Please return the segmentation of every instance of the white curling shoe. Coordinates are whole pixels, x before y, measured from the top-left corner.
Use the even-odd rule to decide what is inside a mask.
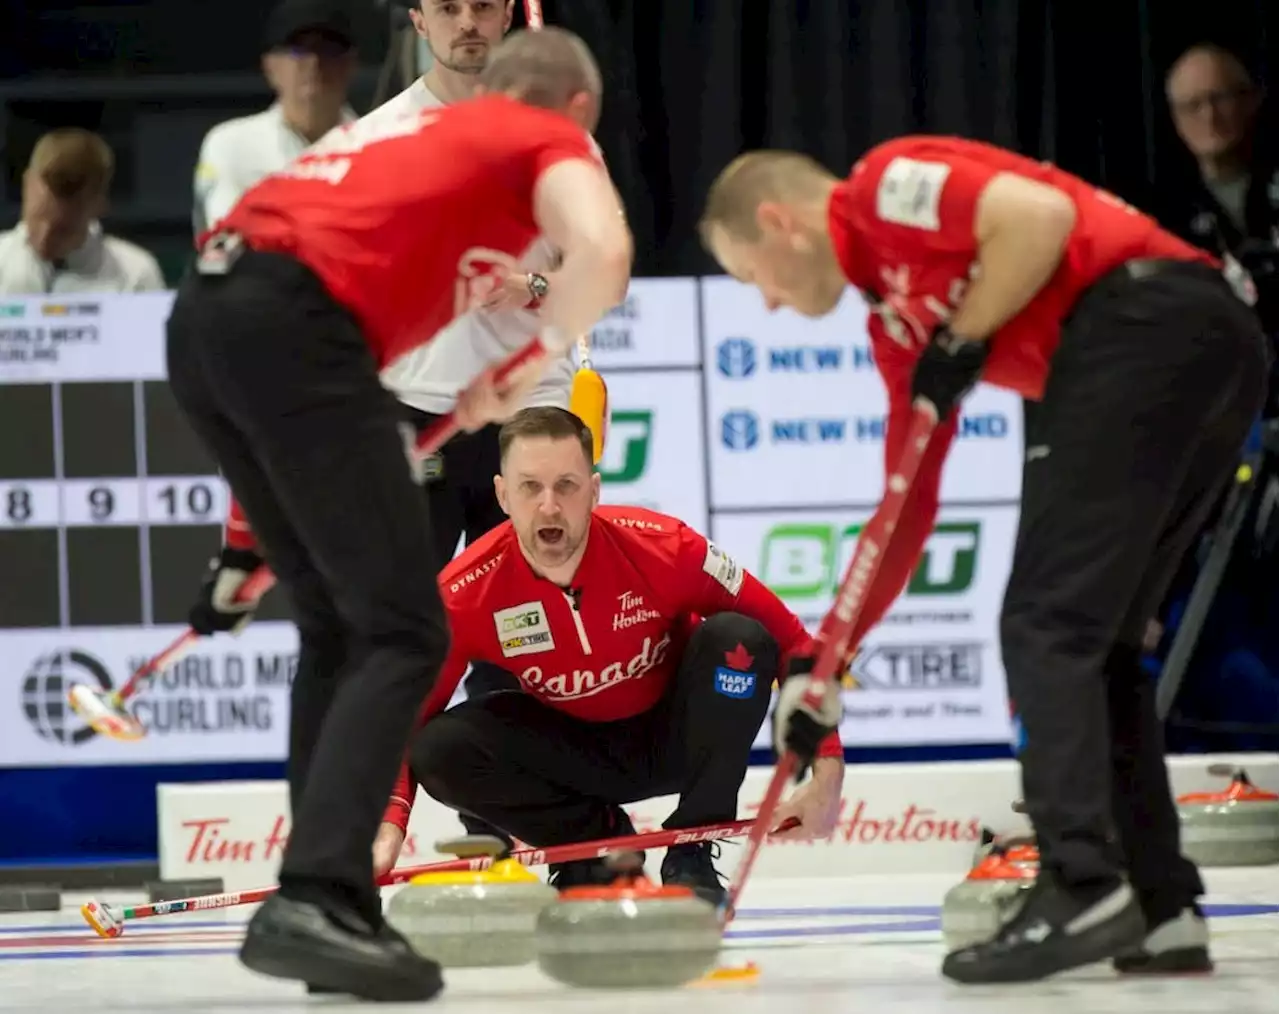
[[[1180,912],[1177,916],[1158,925],[1150,931],[1139,948],[1117,956],[1113,961],[1115,970],[1127,974],[1182,974],[1211,972],[1214,968],[1208,949],[1209,931],[1203,912],[1198,905],[1194,904]]]

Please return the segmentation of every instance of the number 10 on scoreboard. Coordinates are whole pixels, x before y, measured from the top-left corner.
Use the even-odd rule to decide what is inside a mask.
[[[222,524],[230,504],[225,484],[217,477],[165,477],[161,478],[88,479],[55,481],[28,481],[0,483],[0,528],[43,528],[122,525],[199,525]]]

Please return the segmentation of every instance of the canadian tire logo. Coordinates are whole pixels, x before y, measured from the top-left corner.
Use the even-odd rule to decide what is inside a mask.
[[[78,745],[94,737],[97,733],[75,715],[67,700],[67,693],[72,684],[83,683],[109,691],[113,686],[110,675],[103,663],[93,656],[77,649],[61,649],[38,657],[27,670],[21,685],[21,702],[23,713],[33,729],[41,738],[65,745]]]

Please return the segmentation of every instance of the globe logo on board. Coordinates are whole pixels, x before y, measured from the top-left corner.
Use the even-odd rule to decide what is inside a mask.
[[[744,451],[755,447],[759,441],[759,419],[755,413],[745,410],[734,410],[724,414],[721,419],[721,438],[724,445],[731,450]]]
[[[719,343],[716,353],[717,367],[720,373],[729,378],[740,379],[751,375],[756,371],[757,359],[755,345],[749,338],[727,338]]]
[[[77,717],[67,701],[67,691],[76,683],[95,685],[105,690],[112,690],[112,681],[104,665],[95,657],[76,649],[62,649],[44,655],[36,659],[29,668],[22,682],[21,701],[23,713],[33,729],[41,738],[65,745],[78,745],[95,736],[96,732]]]

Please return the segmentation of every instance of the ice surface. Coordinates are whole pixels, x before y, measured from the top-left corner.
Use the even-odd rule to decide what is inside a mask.
[[[1120,979],[1105,965],[1094,966],[1035,985],[962,988],[937,974],[942,952],[938,923],[939,900],[957,878],[944,876],[762,880],[750,886],[726,947],[725,964],[755,961],[762,971],[755,983],[620,994],[571,990],[543,977],[536,968],[447,971],[445,993],[423,1009],[471,1011],[486,1014],[574,1014],[667,1014],[685,1009],[703,1014],[782,1014],[788,1010],[829,1014],[1022,1014],[1035,1007],[1039,1014],[1140,1014],[1275,1013],[1280,1005],[1276,868],[1207,871],[1216,974],[1204,978]],[[281,1014],[293,1011],[355,1012],[374,1008],[337,997],[305,998],[300,985],[262,978],[240,967],[234,956],[248,909],[138,920],[118,940],[100,940],[81,920],[77,910],[84,896],[72,895],[61,913],[0,915],[0,1012],[136,1012],[142,1014]],[[142,898],[108,893],[99,899],[137,904]]]

